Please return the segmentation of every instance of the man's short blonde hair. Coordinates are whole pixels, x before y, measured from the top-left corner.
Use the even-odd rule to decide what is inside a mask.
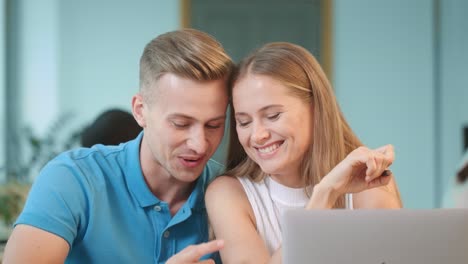
[[[147,44],[141,57],[140,62],[140,91],[144,97],[148,97],[151,92],[156,81],[165,73],[171,73],[178,76],[198,81],[207,81],[223,79],[227,81],[233,67],[233,63],[231,59],[227,54],[221,44],[210,35],[206,33],[193,29],[181,29],[160,35]]]

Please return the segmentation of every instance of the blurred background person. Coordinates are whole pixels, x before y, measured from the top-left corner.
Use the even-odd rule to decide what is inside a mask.
[[[468,208],[468,149],[466,149],[464,154],[458,166],[456,171],[456,175],[453,179],[445,195],[443,203],[443,207],[448,208]]]
[[[135,138],[142,130],[134,118],[132,114],[126,111],[118,109],[111,109],[103,112],[88,126],[82,132],[80,140],[83,147],[90,147],[96,144],[111,145],[117,145],[126,142]]]

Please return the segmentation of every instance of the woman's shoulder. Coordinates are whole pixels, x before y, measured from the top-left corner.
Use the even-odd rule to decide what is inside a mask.
[[[253,221],[253,211],[244,189],[239,180],[239,178],[231,176],[223,175],[224,176],[219,176],[210,183],[205,194],[205,202],[208,212],[212,218],[223,214],[223,217],[232,216],[241,217],[239,216],[244,215],[250,219],[249,221]]]
[[[205,201],[208,206],[216,204],[218,206],[225,206],[230,208],[234,207],[247,209],[250,205],[247,195],[242,185],[237,177],[224,175],[218,177],[210,183],[206,191],[205,197]]]
[[[238,193],[239,191],[243,191],[242,185],[241,184],[237,177],[230,176],[226,175],[222,175],[217,177],[208,185],[207,191],[207,195],[210,193],[216,193],[220,192],[221,194],[224,193],[228,195],[232,193]]]

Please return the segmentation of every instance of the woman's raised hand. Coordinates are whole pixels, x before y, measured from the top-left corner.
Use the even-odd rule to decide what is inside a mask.
[[[394,150],[392,145],[386,145],[376,149],[370,149],[366,147],[360,147],[349,153],[347,157],[331,170],[327,176],[323,178],[321,183],[323,183],[333,188],[334,191],[341,195],[348,193],[357,193],[369,189],[381,186],[388,184],[391,178],[391,173],[388,169],[394,160]]]

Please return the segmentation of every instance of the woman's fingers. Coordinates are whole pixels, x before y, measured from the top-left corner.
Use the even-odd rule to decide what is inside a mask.
[[[366,170],[365,181],[370,182],[384,175],[384,171],[392,164],[394,159],[394,155],[393,146],[387,145],[374,150],[372,150],[367,148],[361,149],[360,154],[365,156],[364,158],[366,165]]]
[[[391,175],[391,171],[389,170],[385,170],[384,173],[386,175],[382,176],[378,177],[379,178],[374,179],[368,183],[368,187],[370,188],[374,188],[387,185],[390,182],[391,178],[392,177],[388,177]]]
[[[381,177],[390,176],[392,174],[391,170],[387,169],[383,171],[381,175]]]
[[[393,145],[390,144],[386,145],[385,145],[374,150],[381,153],[385,155],[385,156],[390,162],[389,166],[393,163],[394,157],[394,149]]]
[[[394,155],[393,146],[387,145],[376,149],[372,149],[362,146],[354,150],[342,161],[330,171],[330,173],[324,178],[329,186],[334,186],[334,189],[340,193],[357,192],[367,189],[387,184],[390,182],[392,173],[388,169],[394,161]]]

